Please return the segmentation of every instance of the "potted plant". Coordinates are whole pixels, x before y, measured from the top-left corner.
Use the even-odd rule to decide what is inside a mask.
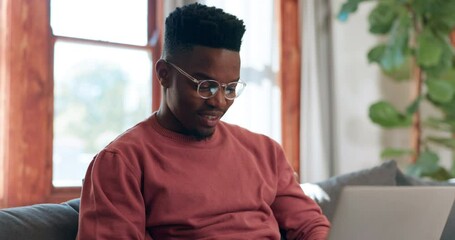
[[[384,128],[410,128],[411,138],[411,144],[408,149],[398,148],[385,148],[380,155],[384,158],[391,158],[409,156],[409,164],[406,173],[419,177],[427,177],[437,180],[446,180],[455,177],[455,58],[453,45],[450,37],[453,33],[455,25],[455,0],[376,0],[375,4],[368,17],[369,27],[369,32],[382,37],[383,41],[370,49],[367,55],[369,62],[377,64],[384,73],[392,79],[399,81],[407,80],[412,81],[413,94],[406,109],[399,109],[384,99],[371,105],[369,109],[369,116],[372,121]],[[342,6],[337,16],[340,21],[346,21],[351,13],[356,12],[358,6],[368,0],[347,0]],[[451,167],[444,167],[440,162],[440,154],[435,150],[435,146],[443,146],[452,152]],[[422,102],[428,102],[438,113],[422,118]]]

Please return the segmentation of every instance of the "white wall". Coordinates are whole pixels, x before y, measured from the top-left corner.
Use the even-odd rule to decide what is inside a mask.
[[[382,137],[381,129],[370,121],[368,117],[368,108],[370,104],[382,98],[381,76],[378,66],[367,63],[367,51],[379,40],[368,32],[368,26],[367,15],[373,5],[369,3],[362,4],[355,14],[350,15],[346,22],[341,22],[336,19],[336,14],[345,0],[333,0],[332,5],[332,16],[333,74],[334,134],[334,174],[340,174],[374,166],[381,162],[379,155],[382,148]]]
[[[351,14],[345,22],[339,21],[336,16],[341,6],[347,0],[300,0],[302,45],[301,126],[301,158],[300,177],[303,182],[321,181],[329,177],[379,165],[386,159],[380,159],[380,153],[386,148],[397,148],[410,149],[411,128],[385,129],[375,124],[369,119],[368,110],[372,103],[382,100],[390,101],[400,112],[404,112],[413,100],[410,95],[416,83],[409,81],[394,81],[383,74],[377,65],[368,63],[367,52],[381,41],[386,40],[369,32],[368,15],[377,2],[363,2],[355,13]],[[430,145],[438,154],[442,165],[450,169],[454,153],[442,147]],[[425,100],[420,107],[421,118],[423,122],[429,116],[441,114]],[[404,172],[409,165],[409,155],[399,158],[393,158]],[[423,137],[436,134],[442,137],[451,137],[424,128]]]

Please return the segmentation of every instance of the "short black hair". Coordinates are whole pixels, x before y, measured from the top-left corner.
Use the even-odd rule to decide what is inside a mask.
[[[221,48],[239,52],[243,35],[246,30],[243,21],[232,15],[225,12],[221,9],[215,7],[211,7],[197,3],[193,3],[176,9],[166,18],[165,25],[164,53],[171,56],[181,51],[190,50],[196,45],[215,48]]]

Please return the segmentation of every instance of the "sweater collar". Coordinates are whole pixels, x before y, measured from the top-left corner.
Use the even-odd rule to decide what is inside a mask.
[[[160,135],[166,138],[183,144],[198,145],[202,145],[206,147],[207,147],[207,144],[212,145],[210,144],[214,144],[220,140],[220,125],[223,124],[221,121],[219,123],[215,130],[215,131],[212,136],[205,139],[198,139],[193,136],[186,135],[182,134],[169,130],[165,128],[159,123],[157,119],[156,112],[155,112],[150,116],[149,121],[153,129]]]

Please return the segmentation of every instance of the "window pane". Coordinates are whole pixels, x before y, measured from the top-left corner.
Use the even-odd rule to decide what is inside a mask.
[[[151,115],[151,63],[149,53],[145,50],[134,50],[57,41],[55,46],[54,69],[54,127],[53,162],[53,186],[79,186],[89,163],[95,154],[118,135],[138,122]]]
[[[55,35],[87,39],[122,43],[138,45],[146,45],[147,41],[147,0],[137,0],[133,1],[125,0],[51,0],[51,26]]]

